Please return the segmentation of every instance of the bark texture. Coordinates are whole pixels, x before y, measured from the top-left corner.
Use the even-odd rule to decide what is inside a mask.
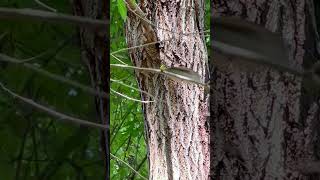
[[[252,74],[244,73],[234,68],[224,71],[215,68],[211,75],[214,89],[211,94],[211,118],[210,122],[211,132],[211,168],[210,173],[212,179],[225,179],[229,180],[236,179],[297,179],[301,180],[312,179],[319,179],[320,177],[314,174],[304,174],[301,162],[319,159],[319,144],[319,137],[317,128],[319,123],[319,108],[312,98],[306,98],[301,90],[302,79],[286,73],[280,73],[274,70],[267,68],[260,72]],[[289,60],[296,68],[301,68],[305,61],[311,62],[306,55],[304,47],[312,52],[315,50],[315,30],[312,24],[311,13],[312,1],[302,0],[286,0],[282,1],[274,0],[234,0],[230,1],[222,0],[213,0],[213,16],[238,16],[261,25],[272,31],[281,32],[286,45],[289,49]],[[301,101],[308,106],[300,106]]]
[[[109,95],[109,71],[110,67],[109,52],[109,43],[107,35],[109,35],[109,29],[110,28],[106,27],[106,33],[96,32],[91,29],[81,28],[79,30],[79,34],[81,49],[81,57],[84,63],[87,65],[90,75],[92,87],[99,92],[105,92]],[[95,101],[97,114],[97,122],[105,124],[108,128],[102,132],[101,137],[101,146],[103,150],[102,155],[105,161],[106,172],[105,175],[105,179],[108,180],[110,179],[110,153],[109,142],[110,134],[109,127],[110,121],[109,117],[110,111],[109,100],[99,97],[95,97]],[[89,17],[95,19],[100,19],[109,20],[109,9],[108,7],[109,1],[103,0],[73,0],[74,13],[79,16],[84,16]]]
[[[149,179],[208,179],[209,167],[208,129],[206,125],[208,112],[207,99],[204,94],[204,88],[194,84],[173,80],[163,76],[150,73],[146,73],[136,72],[137,81],[141,89],[153,95],[155,99],[141,93],[142,100],[155,100],[156,102],[143,105],[145,124],[146,139],[148,146],[148,152],[150,175]],[[158,40],[166,40],[173,37],[173,40],[163,42],[153,45],[152,49],[156,48],[150,56],[150,46],[131,50],[130,53],[132,61],[136,66],[140,67],[159,68],[161,64],[170,67],[186,67],[192,69],[200,74],[203,79],[206,77],[206,65],[207,53],[203,37],[199,32],[203,30],[203,24],[204,4],[202,0],[162,1],[141,1],[139,5],[143,11],[147,14],[147,18],[152,21],[154,30]],[[131,12],[128,12],[127,33],[127,38],[128,46],[132,47],[150,42],[149,33],[145,35],[145,29],[141,25],[141,19]],[[183,33],[193,33],[195,34],[181,35]]]

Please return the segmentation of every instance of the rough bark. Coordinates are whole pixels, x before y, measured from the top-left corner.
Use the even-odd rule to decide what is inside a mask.
[[[173,80],[158,74],[135,72],[140,89],[146,91],[154,96],[156,102],[143,105],[146,139],[148,147],[149,170],[149,179],[208,179],[209,167],[208,129],[206,123],[208,113],[207,100],[205,96],[203,87],[191,83]],[[203,36],[198,32],[203,30],[203,19],[204,7],[202,0],[162,1],[141,1],[139,5],[156,27],[152,26],[156,34],[158,40],[165,40],[174,37],[172,41],[162,42],[153,46],[158,51],[154,51],[151,58],[148,47],[135,49],[130,51],[131,59],[135,66],[142,67],[159,68],[161,64],[170,67],[186,67],[192,69],[200,74],[203,80],[206,75],[206,65],[207,54]],[[131,12],[128,12],[127,33],[127,41],[129,47],[135,46],[147,43],[152,39],[148,35],[144,34],[145,30],[141,25],[141,20]],[[152,100],[148,95],[141,94],[142,100]],[[183,33],[195,33],[187,35],[180,35]]]
[[[318,133],[315,127],[319,127],[319,108],[312,98],[303,95],[303,89],[301,92],[301,79],[287,73],[283,73],[267,68],[260,72],[250,74],[242,72],[233,67],[233,69],[222,71],[215,68],[211,75],[214,89],[211,94],[211,117],[210,121],[211,133],[211,167],[210,174],[212,179],[319,179],[320,177],[314,174],[304,174],[297,165],[306,160],[310,161],[318,158],[317,153],[319,140]],[[236,0],[231,1],[219,0],[213,0],[213,16],[238,16],[261,25],[272,31],[281,32],[286,45],[289,49],[289,59],[293,66],[301,68],[305,61],[310,62],[304,48],[315,51],[315,30],[312,24],[310,13],[311,1],[303,0],[296,1],[292,0],[252,0],[248,1]]]
[[[107,33],[96,32],[91,29],[85,28],[79,28],[79,34],[81,49],[81,57],[83,61],[87,66],[90,74],[91,82],[92,86],[96,91],[109,93],[109,71],[110,67],[109,52],[109,44],[107,35],[109,35],[109,29],[107,26],[106,29]],[[109,143],[110,135],[109,126],[110,122],[109,115],[109,100],[96,96],[95,101],[96,108],[98,120],[97,121],[106,125],[107,129],[102,132],[101,139],[101,146],[103,150],[102,155],[105,161],[105,165],[106,169],[105,174],[105,179],[108,180],[110,179],[110,152]],[[102,19],[109,20],[109,9],[108,7],[109,1],[103,0],[73,0],[74,13],[79,16],[84,16],[89,17],[95,19]]]

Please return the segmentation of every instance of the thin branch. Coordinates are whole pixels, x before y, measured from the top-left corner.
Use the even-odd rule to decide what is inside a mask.
[[[1,40],[10,32],[7,31],[3,33],[0,35],[0,40]]]
[[[36,135],[36,127],[33,127],[32,130],[31,134],[32,138],[33,149],[34,153],[34,158],[35,162],[34,160],[35,166],[35,174],[37,178],[39,175],[40,164],[38,163],[41,161],[38,161],[39,156],[37,155],[39,154],[38,151],[39,149],[36,137],[39,137],[37,136]]]
[[[143,159],[139,164],[137,167],[137,171],[138,170],[140,169],[147,159],[147,155],[145,155]],[[134,180],[135,173],[134,175],[133,173],[129,179]]]
[[[110,53],[110,55],[114,57],[115,59],[116,57],[112,55],[128,50],[140,48],[145,47],[159,43],[164,42],[168,42],[173,40],[175,38],[168,38],[170,39],[161,40],[154,42],[144,44],[130,47],[128,48],[123,48],[121,49]],[[116,60],[120,61],[122,64],[126,64],[125,63],[118,59]],[[209,37],[211,35],[205,35],[205,37]],[[208,32],[210,31],[209,29]]]
[[[94,123],[89,121],[84,120],[69,116],[51,109],[39,104],[35,102],[31,99],[26,98],[19,95],[15,93],[9,89],[4,86],[2,82],[0,82],[0,87],[5,91],[14,97],[19,99],[24,102],[32,106],[49,114],[56,117],[61,120],[66,121],[72,122],[73,123],[95,128],[105,129],[109,128],[106,125]]]
[[[198,81],[184,75],[182,75],[174,73],[164,70],[160,70],[160,67],[159,69],[147,68],[132,66],[125,65],[119,64],[110,64],[110,66],[117,67],[125,68],[130,69],[134,69],[139,71],[154,72],[152,73],[162,74],[172,78],[177,79],[184,81],[186,81],[197,84],[202,86],[207,87],[209,86],[209,83],[202,83]]]
[[[127,48],[125,48],[115,51],[109,54],[113,55],[120,52],[128,50],[135,49],[148,46],[163,42],[170,41],[174,39],[172,38],[170,38],[170,39],[158,41],[144,44],[131,47]]]
[[[134,87],[126,84],[119,80],[115,80],[111,78],[110,79],[111,82],[115,82],[116,83],[130,88],[131,89],[136,90],[134,91],[138,91],[147,95],[153,98],[154,99],[155,99],[154,96],[147,92]]]
[[[147,180],[147,178],[143,176],[131,166],[127,163],[121,159],[117,157],[111,153],[110,152],[110,156],[117,161],[119,161],[124,164],[128,167],[134,172],[142,178],[146,180]]]
[[[133,69],[141,71],[147,71],[157,73],[159,73],[160,75],[161,71],[160,69],[145,68],[133,66],[118,64],[110,64],[110,66],[117,67],[119,67],[129,69]]]
[[[8,8],[0,7],[0,19],[24,20],[28,20],[29,19],[39,21],[50,22],[63,23],[67,23],[89,28],[94,28],[106,31],[105,29],[109,23],[107,20],[101,20],[93,19],[85,17],[68,15],[69,14],[58,13],[39,10],[29,9],[24,9]]]
[[[34,0],[37,4],[48,10],[53,12],[57,12],[57,10],[40,1],[41,0]]]
[[[59,52],[63,49],[64,49],[66,45],[75,38],[75,35],[72,35],[68,37],[59,42],[57,46],[53,48],[47,49],[47,50],[40,53],[36,55],[35,55],[32,57],[25,59],[24,59],[19,63],[23,63],[31,61],[44,56],[48,54],[52,54],[49,59],[53,58],[51,57],[56,57]],[[25,45],[22,44],[20,48],[24,50],[25,49]]]
[[[122,114],[121,108],[123,107],[117,106],[116,108],[117,112],[113,111],[116,115],[121,114],[119,115],[121,117],[117,118],[118,116],[116,116],[114,122],[118,122],[114,124],[112,129],[111,130],[110,134],[111,134],[110,146],[112,146],[114,141],[117,136],[117,135],[122,127],[122,126],[126,121],[127,118],[130,114],[133,107],[136,106],[133,102],[129,107],[127,105],[127,109],[130,111],[126,111],[125,114]],[[115,155],[116,153],[116,152],[119,150],[115,151]]]
[[[84,91],[93,95],[94,95],[105,98],[105,99],[109,99],[109,97],[107,93],[101,91],[97,91],[94,89],[76,82],[69,79],[66,79],[65,77],[54,74],[44,70],[36,67],[30,64],[26,63],[22,63],[23,66],[31,70],[48,77],[52,79],[66,84],[71,85],[80,89]],[[0,53],[0,61],[4,61],[13,63],[17,64],[21,64],[22,61],[19,60]]]
[[[50,51],[51,50],[46,50],[48,51],[45,51],[39,54],[29,58],[24,59],[19,62],[16,63],[26,63],[34,60],[44,56],[48,54]]]
[[[23,158],[26,148],[26,143],[31,126],[30,123],[29,118],[27,118],[28,123],[27,127],[26,127],[22,137],[21,147],[20,148],[18,156],[16,159],[17,162],[16,167],[15,179],[20,179],[21,169],[22,169],[21,167],[23,163],[23,160],[24,156]]]
[[[27,55],[31,55],[32,57],[21,60],[20,63],[23,63],[32,61],[40,58],[46,55],[51,55],[47,57],[46,58],[47,61],[53,58],[57,58],[56,56],[58,55],[60,51],[64,49],[70,42],[71,41],[77,36],[75,35],[70,35],[70,36],[66,38],[59,42],[58,42],[57,46],[52,48],[48,48],[48,49],[39,53],[34,53],[32,49],[28,48],[29,50],[29,52],[26,48],[26,45],[20,42],[17,45],[20,50]]]
[[[155,101],[145,101],[133,98],[132,98],[128,96],[123,94],[116,91],[111,88],[110,87],[110,91],[114,93],[127,99],[130,100],[143,103],[151,103]]]
[[[111,53],[110,55],[114,58],[121,63],[125,65],[128,65],[125,63],[117,57]]]

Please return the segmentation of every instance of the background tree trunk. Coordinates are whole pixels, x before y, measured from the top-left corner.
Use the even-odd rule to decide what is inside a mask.
[[[92,86],[96,91],[101,92],[105,92],[109,94],[109,71],[110,67],[109,50],[109,43],[107,35],[109,35],[109,29],[110,28],[106,27],[106,34],[95,32],[85,28],[79,28],[79,34],[81,49],[81,57],[83,61],[87,66],[90,73],[91,80]],[[97,122],[105,124],[108,128],[102,132],[101,137],[101,146],[103,150],[102,155],[105,160],[106,173],[105,174],[105,179],[108,180],[110,179],[110,146],[109,148],[110,131],[109,130],[110,120],[109,116],[110,112],[109,100],[96,96],[95,100],[97,115]],[[95,19],[100,19],[109,20],[109,9],[108,7],[109,1],[103,0],[73,0],[73,5],[75,14],[79,16],[84,16],[89,17]]]
[[[319,136],[317,126],[319,130],[319,106],[301,90],[302,79],[286,73],[281,73],[268,68],[260,72],[252,74],[241,72],[234,67],[224,72],[218,69],[212,70],[213,86],[216,90],[211,95],[211,125],[211,175],[212,179],[311,179],[320,179],[317,175],[304,174],[296,168],[304,169],[300,163],[306,160],[315,160],[319,158]],[[312,11],[313,6],[312,1],[302,0],[297,1],[291,0],[280,1],[266,0],[257,0],[245,1],[237,0],[229,1],[213,0],[213,13],[215,17],[222,16],[238,16],[261,25],[272,31],[280,32],[284,38],[285,44],[289,49],[289,60],[296,68],[301,68],[304,62],[311,62],[305,50],[307,49],[314,54],[317,39],[316,30],[312,23]]]
[[[150,179],[208,179],[209,167],[208,129],[206,125],[206,121],[208,113],[207,100],[205,96],[203,87],[190,83],[173,80],[163,76],[150,73],[140,73],[136,72],[138,83],[141,89],[155,96],[155,103],[145,104],[143,106],[145,121],[145,130],[148,147]],[[140,8],[146,13],[148,17],[157,27],[151,26],[155,31],[158,40],[164,40],[174,37],[174,40],[167,42],[163,42],[156,45],[132,50],[130,52],[133,63],[137,66],[142,67],[159,68],[161,64],[170,67],[186,67],[192,69],[200,74],[203,80],[205,78],[207,65],[204,61],[208,58],[203,36],[198,32],[203,30],[204,1],[200,0],[165,1],[140,1]],[[128,11],[127,34],[127,41],[129,47],[140,45],[142,43],[150,42],[149,34],[143,33],[145,29],[141,28],[141,20],[132,13]],[[157,48],[151,58],[147,48]],[[151,100],[151,98],[142,93],[142,100]],[[196,34],[181,35],[181,33],[195,33]]]

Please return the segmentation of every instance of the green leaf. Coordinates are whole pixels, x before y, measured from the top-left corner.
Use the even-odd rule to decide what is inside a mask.
[[[125,5],[124,0],[117,0],[118,6],[118,10],[123,20],[126,21],[127,16],[127,12],[126,3]]]

